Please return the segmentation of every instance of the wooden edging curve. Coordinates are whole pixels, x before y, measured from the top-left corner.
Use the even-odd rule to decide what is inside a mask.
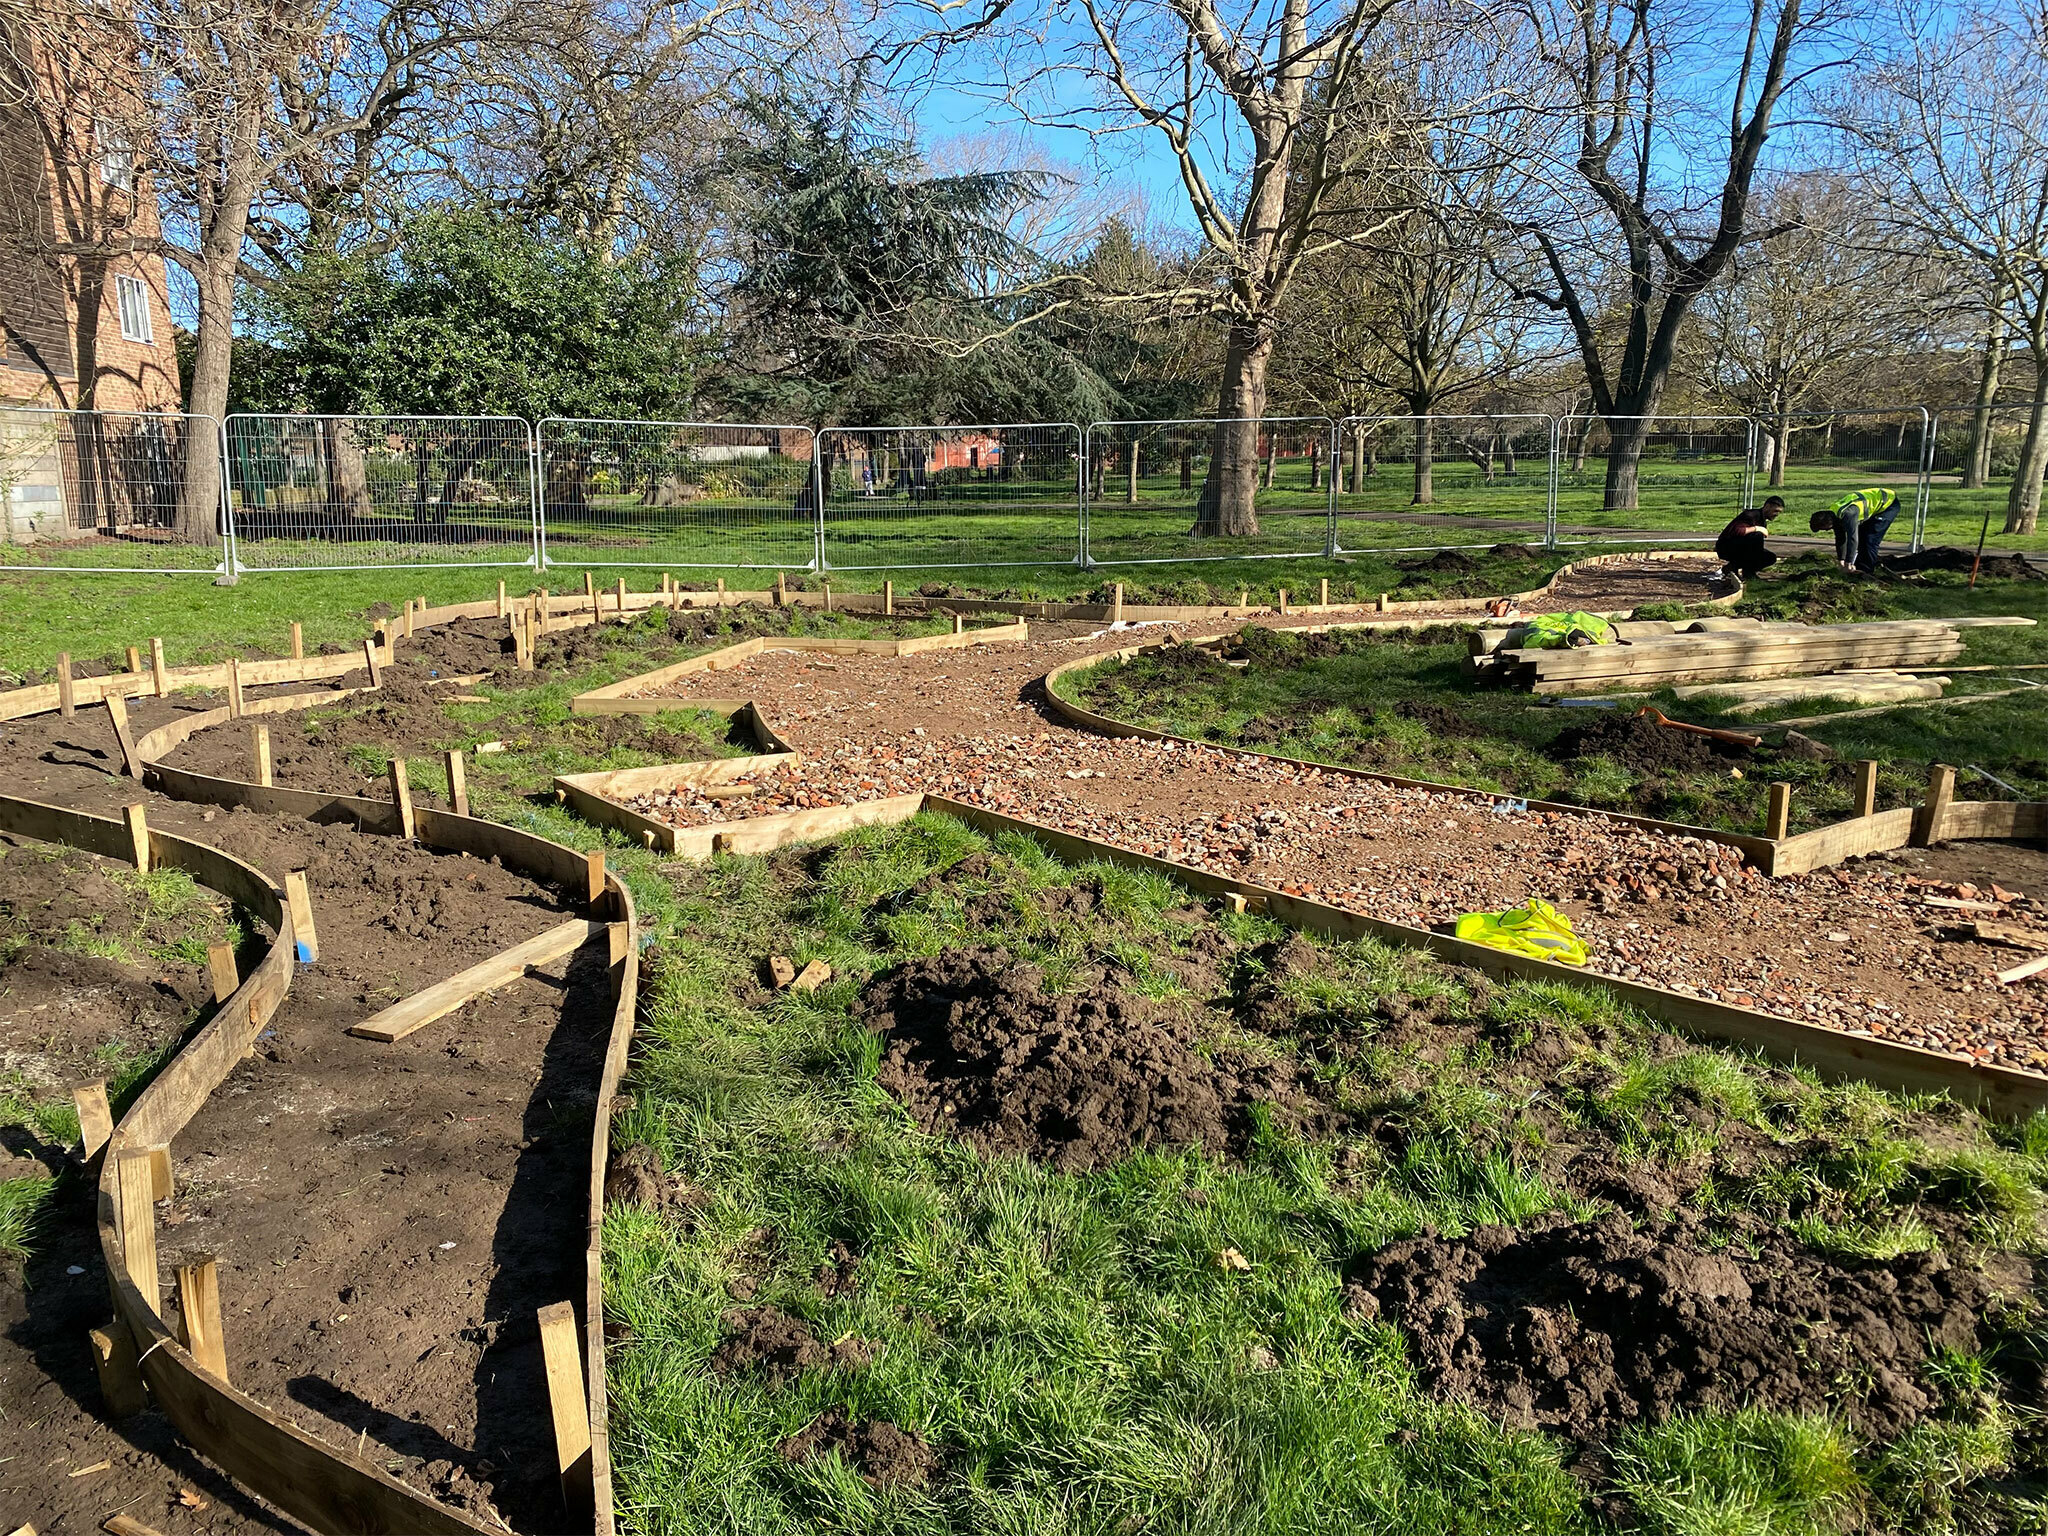
[[[321,1532],[341,1536],[418,1532],[425,1536],[496,1531],[412,1489],[341,1447],[330,1446],[285,1423],[254,1400],[198,1370],[126,1273],[114,1174],[118,1153],[139,1140],[165,1146],[239,1060],[284,997],[296,948],[288,907],[263,875],[226,854],[151,830],[152,849],[174,864],[185,846],[225,861],[221,890],[280,928],[270,956],[132,1107],[110,1144],[100,1195],[101,1240],[120,1313],[135,1335],[146,1379],[184,1438],[244,1485]],[[610,1110],[633,1034],[638,987],[639,933],[631,893],[602,859],[511,826],[423,806],[415,808],[415,830],[420,843],[487,859],[565,887],[573,898],[612,914],[610,963],[614,1004],[593,1129],[584,1257],[583,1348],[593,1530],[605,1536],[614,1530],[605,1410],[601,1229],[610,1140]],[[144,737],[136,746],[147,780],[174,798],[320,822],[349,821],[364,831],[397,836],[402,828],[395,802],[254,784],[162,766],[150,756],[234,716],[224,708],[183,717]],[[126,825],[81,813],[57,812],[84,822],[89,850],[120,858],[129,848]],[[243,714],[311,707],[337,696],[326,691],[248,703]],[[260,1010],[253,1002],[258,979],[275,975],[275,993]],[[160,1109],[175,1087],[184,1089],[174,1108]]]

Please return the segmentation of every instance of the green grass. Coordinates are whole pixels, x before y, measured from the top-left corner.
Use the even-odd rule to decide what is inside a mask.
[[[614,1205],[605,1218],[608,1317],[624,1331],[610,1358],[612,1444],[627,1527],[646,1532],[1591,1531],[1604,1528],[1559,1444],[1424,1395],[1393,1329],[1346,1315],[1339,1286],[1346,1261],[1405,1234],[1592,1211],[1545,1168],[1550,1135],[1603,1132],[1670,1176],[1703,1166],[1697,1126],[1740,1124],[1777,1147],[1784,1175],[1700,1188],[1705,1208],[1785,1223],[1965,1218],[2011,1180],[2037,1190],[2048,1122],[1997,1139],[1970,1115],[1940,1101],[1904,1101],[1707,1050],[1671,1050],[1645,1021],[1563,981],[1488,987],[1420,955],[1368,943],[1330,944],[1278,985],[1298,1035],[1258,1036],[1268,1050],[1306,1050],[1352,1124],[1402,1127],[1398,1156],[1362,1130],[1311,1141],[1264,1121],[1242,1162],[1158,1148],[1092,1172],[1064,1174],[922,1133],[874,1082],[880,1046],[851,1013],[864,979],[899,960],[970,942],[999,942],[1071,981],[1100,956],[1151,957],[1155,977],[1222,935],[1233,1010],[1273,990],[1256,955],[1282,932],[1260,916],[1200,915],[1166,882],[1109,867],[1068,867],[1021,839],[985,840],[943,817],[854,833],[814,864],[791,852],[676,871],[665,902],[643,912],[661,950],[617,1144],[646,1143],[695,1194],[679,1212]],[[1612,1446],[1613,1484],[1642,1530],[1828,1532],[1924,1505],[1928,1490],[1837,1421],[1739,1413],[1690,1415]],[[882,1346],[871,1366],[810,1372],[780,1390],[706,1368],[740,1275],[828,1342],[852,1334]],[[925,1490],[875,1491],[837,1462],[784,1463],[775,1446],[833,1403],[918,1430],[946,1452],[946,1471]],[[1939,1426],[1962,1441],[1948,1495],[1983,1505],[2017,1452],[1993,1433],[2000,1408],[1988,1398]],[[759,994],[750,973],[768,948],[835,966],[835,981],[809,997]],[[1392,999],[1434,999],[1446,1048],[1427,1052],[1376,1041]],[[1572,1058],[1562,1099],[1529,1076],[1520,1054],[1539,1033],[1561,1038]],[[1101,883],[1101,905],[1087,919],[1045,915],[1029,893],[1079,880]],[[1897,1177],[1857,1184],[1828,1170],[1874,1140],[1899,1151]],[[828,1300],[811,1279],[835,1241],[863,1254],[858,1287]],[[994,851],[995,867],[904,902],[899,893],[969,853]],[[1930,1123],[1969,1154],[1971,1181],[1918,1135]],[[992,930],[972,925],[969,909],[1005,913]]]
[[[1239,670],[1191,652],[1112,662],[1061,679],[1062,695],[1123,721],[1288,756],[1739,831],[1761,831],[1768,780],[1793,784],[1794,827],[1822,826],[1852,813],[1854,761],[1878,760],[1880,807],[1919,804],[1933,762],[1960,765],[1965,795],[2010,798],[1975,770],[1984,769],[2031,798],[2048,797],[2048,710],[2029,692],[1977,704],[1902,710],[1800,728],[1838,753],[1833,761],[1774,754],[1736,778],[1726,768],[1644,777],[1603,756],[1556,760],[1547,751],[1561,732],[1597,718],[1590,709],[1554,707],[1518,690],[1477,688],[1463,675],[1464,637],[1350,632],[1312,639],[1248,630],[1242,638],[1252,664]],[[1869,583],[1839,574],[1827,559],[1807,556],[1753,585],[1739,612],[1811,621],[2011,614],[2045,621],[2035,627],[1968,629],[1959,666],[2048,662],[2048,583],[1997,581],[1969,589],[1965,578],[1936,573],[1920,580]],[[1665,689],[1643,699],[1677,720],[1740,729],[1852,707],[1821,698],[1735,716],[1712,694],[1680,700]],[[2048,674],[1956,673],[1947,697],[2017,688]]]

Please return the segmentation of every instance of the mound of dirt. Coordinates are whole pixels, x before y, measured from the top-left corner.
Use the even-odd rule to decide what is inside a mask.
[[[938,1455],[922,1437],[885,1420],[855,1421],[843,1405],[834,1405],[803,1430],[781,1442],[778,1448],[785,1461],[800,1462],[836,1452],[872,1487],[919,1487],[928,1482],[938,1468]]]
[[[1456,550],[1441,550],[1425,558],[1400,562],[1397,568],[1412,575],[1447,575],[1456,576],[1473,574],[1481,569],[1481,563],[1462,551]]]
[[[397,648],[400,661],[410,660],[444,676],[517,671],[516,658],[507,624],[502,619],[462,619],[418,632],[411,641],[399,640]]]
[[[1755,1257],[1702,1248],[1677,1225],[1639,1232],[1619,1213],[1594,1222],[1476,1230],[1463,1240],[1426,1235],[1392,1244],[1360,1263],[1344,1291],[1348,1311],[1398,1325],[1426,1385],[1440,1397],[1471,1404],[1517,1425],[1599,1443],[1639,1419],[1657,1422],[1690,1408],[1753,1405],[1800,1412],[1834,1400],[1852,1409],[1859,1428],[1882,1437],[1895,1434],[1937,1405],[1921,1376],[1933,1350],[1977,1348],[1979,1316],[1997,1293],[1988,1278],[1928,1253],[1846,1267],[1814,1254],[1783,1233],[1760,1234]]]
[[[1236,1151],[1245,1139],[1254,1102],[1293,1109],[1306,1101],[1297,1070],[1227,1046],[1206,1048],[1191,1020],[1105,982],[1073,994],[1048,993],[1040,970],[995,947],[947,950],[876,977],[861,994],[860,1013],[886,1043],[877,1079],[929,1133],[951,1132],[986,1153],[1023,1155],[1068,1171],[1111,1164],[1137,1146],[1201,1146],[1215,1154]]]
[[[1954,546],[1934,546],[1915,552],[1880,557],[1879,565],[1884,572],[1903,575],[1935,571],[1969,574],[1976,559],[1975,550]],[[1978,570],[1978,581],[2001,579],[2034,582],[2048,580],[2048,571],[2032,563],[2025,555],[2016,552],[2008,554],[1986,553]]]
[[[805,1323],[771,1304],[730,1309],[720,1319],[729,1332],[710,1357],[711,1369],[722,1375],[756,1370],[770,1388],[779,1388],[809,1370],[856,1367],[868,1363],[874,1350],[871,1342],[849,1336],[826,1346],[819,1341]]]
[[[1659,726],[1650,717],[1605,711],[1588,725],[1568,727],[1552,740],[1547,751],[1559,762],[1604,755],[1639,775],[1653,775],[1666,770],[1677,772],[1723,771],[1730,760],[1745,760],[1753,755],[1749,749],[1691,732]]]

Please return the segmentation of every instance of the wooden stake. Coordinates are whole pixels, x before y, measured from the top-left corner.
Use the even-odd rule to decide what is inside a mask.
[[[369,637],[364,640],[364,653],[371,687],[381,687],[381,664],[375,637]]]
[[[1927,847],[1940,841],[1954,791],[1955,770],[1951,765],[1935,764],[1930,771],[1926,799],[1911,839],[1913,846]]]
[[[157,1201],[165,1201],[173,1198],[174,1186],[169,1146],[156,1146],[145,1149],[150,1169],[153,1198]]]
[[[66,652],[58,655],[56,667],[60,717],[71,718],[75,715],[75,697],[70,653]]]
[[[284,884],[295,937],[296,957],[300,963],[312,964],[318,957],[318,945],[305,870],[286,872]]]
[[[953,634],[964,634],[964,614],[957,611],[953,615]]]
[[[533,625],[530,613],[524,616],[515,614],[512,618],[516,662],[519,670],[534,670],[533,649]]]
[[[110,1414],[116,1418],[125,1418],[140,1412],[148,1405],[132,1335],[129,1329],[117,1321],[108,1327],[89,1330],[88,1337],[103,1398]]]
[[[1383,592],[1378,596],[1378,610],[1385,613],[1389,608],[1389,598],[1387,593]]]
[[[142,776],[142,765],[137,755],[133,738],[130,730],[124,701],[117,694],[109,693],[104,700],[111,725],[122,753],[124,771],[132,778],[140,780]]]
[[[456,814],[465,817],[470,815],[464,755],[458,748],[446,751],[444,759],[449,786],[450,802]]]
[[[831,585],[829,578],[823,578],[821,582],[823,598],[823,610],[829,614],[833,609]]]
[[[154,1182],[149,1151],[135,1150],[121,1153],[116,1166],[116,1206],[123,1247],[123,1265],[128,1276],[153,1314],[162,1315],[157,1273],[156,1236],[154,1226]]]
[[[224,1342],[216,1260],[211,1256],[203,1256],[195,1262],[177,1266],[179,1314],[183,1324],[185,1346],[197,1365],[226,1384],[229,1378]]]
[[[407,778],[406,758],[394,757],[389,761],[388,774],[393,802],[397,806],[402,836],[409,841],[417,839],[416,820]]]
[[[150,845],[145,804],[137,803],[123,807],[123,816],[129,832],[131,848],[131,857],[139,873],[147,873],[151,867]]]
[[[409,639],[413,638],[415,631],[415,607],[412,599],[407,599],[404,604],[402,619],[404,636]]]
[[[621,576],[616,581],[616,606],[618,615],[622,618],[625,616],[627,607],[627,593],[625,577]]]
[[[590,1434],[586,1393],[576,1317],[571,1303],[561,1302],[538,1308],[545,1374],[557,1449],[558,1469],[566,1502],[571,1509],[579,1509],[591,1479]]]
[[[1855,766],[1854,815],[1857,819],[1875,815],[1879,764],[1876,760],[1859,760]]]
[[[303,630],[301,621],[292,621],[290,626],[291,642],[291,653],[294,660],[304,660]]]
[[[1278,611],[1284,616],[1289,613],[1288,590],[1283,587],[1278,589]]]
[[[126,671],[131,674],[141,674],[142,666],[139,648],[134,646],[127,646],[126,651]]]
[[[1248,588],[1241,588],[1238,599],[1237,606],[1242,607],[1248,606]]]
[[[885,616],[893,616],[894,612],[893,591],[893,580],[885,580],[883,588],[883,612]]]
[[[777,571],[776,575],[774,593],[774,601],[776,606],[787,606],[787,595],[784,572]]]
[[[594,584],[594,573],[586,569],[584,580],[585,595],[594,609],[596,605],[596,592]]]
[[[605,892],[605,854],[600,850],[586,854],[586,901],[593,905],[601,901]]]
[[[244,712],[244,701],[238,657],[230,657],[227,663],[229,719],[240,719]]]
[[[725,605],[726,595],[726,583],[724,578],[719,577],[716,584],[717,604],[721,608]]]
[[[274,783],[274,774],[271,741],[267,724],[258,721],[253,727],[253,748],[259,785],[270,788]]]
[[[538,622],[538,633],[543,636],[548,633],[551,599],[547,588],[541,587],[537,593],[535,603],[535,615]]]
[[[155,695],[160,698],[167,697],[169,691],[168,670],[165,663],[161,638],[152,638],[150,642],[151,663]]]
[[[507,603],[506,584],[502,579],[497,582],[496,599],[496,616],[502,619],[507,616]]]
[[[1774,840],[1783,839],[1789,835],[1792,798],[1792,787],[1789,783],[1775,782],[1768,785],[1768,802],[1765,835]]]
[[[1327,578],[1322,578],[1320,584],[1319,606],[1329,606],[1329,583]]]
[[[239,986],[240,982],[234,948],[224,943],[209,946],[207,960],[209,975],[216,1004],[224,1004]]]
[[[1113,585],[1112,591],[1111,618],[1111,623],[1119,623],[1123,621],[1124,598],[1124,584],[1118,583]]]
[[[71,1091],[81,1130],[81,1158],[87,1162],[98,1156],[111,1138],[114,1123],[104,1081],[93,1080],[74,1085]]]

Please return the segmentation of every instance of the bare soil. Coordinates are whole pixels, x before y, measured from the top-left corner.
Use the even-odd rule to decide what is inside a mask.
[[[835,1405],[802,1431],[781,1442],[778,1448],[784,1460],[798,1462],[836,1453],[872,1487],[920,1487],[930,1480],[939,1465],[936,1453],[922,1437],[885,1420],[855,1421],[843,1405]]]

